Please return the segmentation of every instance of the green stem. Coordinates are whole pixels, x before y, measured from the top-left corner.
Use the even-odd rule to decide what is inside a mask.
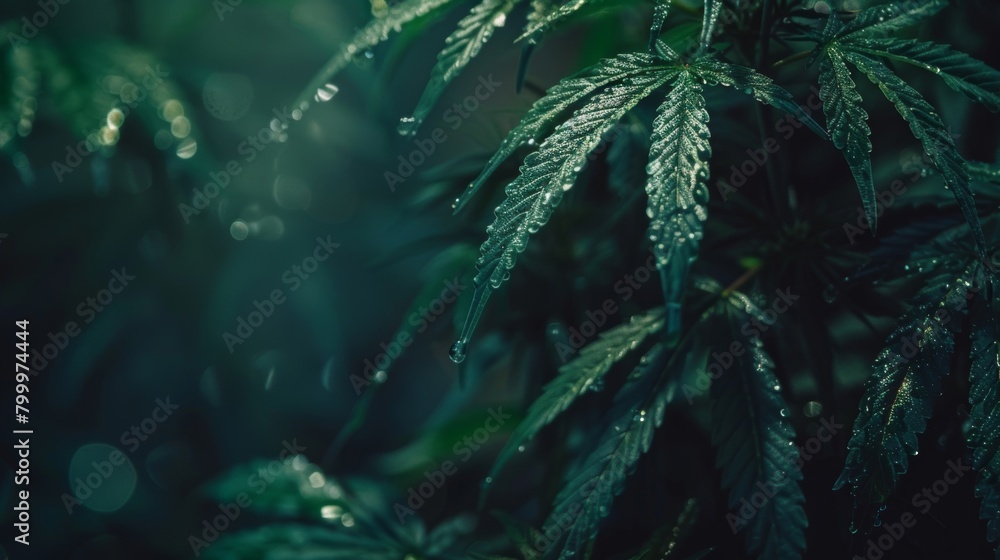
[[[772,27],[773,13],[773,0],[764,0],[762,7],[759,34],[759,42],[755,63],[757,69],[762,72],[769,62],[770,48],[770,35]],[[779,186],[772,158],[768,158],[764,165],[767,176],[770,194],[775,212],[781,218],[791,206],[791,201],[787,192],[783,192]],[[764,122],[770,122],[771,110],[766,107],[762,107],[758,104],[756,108],[760,140],[763,147],[768,138]]]
[[[810,55],[812,51],[802,51],[778,61],[773,64],[771,68],[777,68],[786,64],[789,64],[806,58]]]
[[[763,267],[763,263],[760,263],[753,266],[745,272],[722,291],[721,297],[726,298],[739,289],[755,276]]]

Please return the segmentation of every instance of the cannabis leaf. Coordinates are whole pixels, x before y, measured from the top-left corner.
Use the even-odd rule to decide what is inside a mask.
[[[843,152],[860,191],[866,216],[872,233],[876,233],[877,213],[877,205],[876,194],[872,176],[870,130],[867,124],[868,115],[861,106],[862,100],[841,53],[835,48],[829,48],[820,68],[820,96],[827,119],[827,123],[834,145]]]
[[[885,37],[885,33],[902,29],[926,19],[948,4],[943,0],[897,2],[864,10],[847,24],[839,24],[831,17],[828,30],[813,37],[819,44],[815,54],[826,54],[820,74],[821,95],[836,145],[844,151],[861,192],[868,220],[875,232],[874,188],[871,183],[870,144],[870,134],[855,86],[845,61],[860,69],[883,93],[907,122],[935,166],[942,174],[946,187],[951,189],[970,226],[981,255],[985,255],[985,243],[965,165],[940,117],[918,92],[897,76],[877,58],[899,61],[926,69],[940,76],[948,86],[994,111],[1000,110],[1000,73],[981,62],[944,45]]]
[[[550,547],[545,557],[563,560],[575,556],[594,539],[601,519],[608,514],[614,497],[623,491],[625,478],[630,474],[640,456],[649,449],[655,431],[662,423],[666,408],[676,394],[678,376],[672,365],[684,362],[675,358],[683,353],[677,348],[671,354],[658,343],[644,356],[623,387],[616,395],[612,407],[607,416],[606,429],[581,467],[574,472],[556,498],[554,508],[543,527],[543,535],[560,535],[552,540],[551,545],[562,542],[562,547]]]
[[[703,16],[703,24],[699,44],[699,53],[705,51],[710,45],[714,32],[715,27],[724,6],[722,0],[705,0]]]
[[[801,558],[805,547],[806,516],[803,508],[804,496],[798,484],[803,474],[796,463],[797,453],[793,445],[794,432],[787,418],[788,414],[771,361],[758,338],[745,336],[741,330],[743,312],[759,314],[744,297],[740,311],[731,303],[721,311],[725,332],[731,333],[732,339],[724,338],[727,353],[730,349],[730,340],[740,341],[743,351],[733,357],[733,363],[712,381],[712,442],[718,449],[717,463],[723,470],[723,486],[730,489],[729,508],[735,508],[751,501],[751,495],[761,492],[770,498],[748,519],[733,513],[726,516],[732,530],[746,529],[748,553],[767,559],[784,559]]]
[[[899,61],[922,68],[940,76],[949,87],[965,95],[970,99],[983,105],[993,112],[1000,111],[1000,73],[982,62],[944,45],[913,40],[887,39],[867,39],[851,46],[855,51]]]
[[[589,154],[600,142],[602,138],[627,112],[678,72],[675,68],[652,66],[626,80],[612,85],[592,98],[568,120],[557,127],[551,136],[542,143],[539,150],[527,156],[517,179],[506,187],[507,198],[496,210],[496,219],[487,229],[488,237],[481,247],[481,256],[477,262],[478,272],[474,280],[476,287],[468,316],[459,339],[452,347],[451,356],[454,361],[463,361],[467,344],[491,293],[507,279],[519,253],[525,249],[529,237],[546,223],[565,192],[570,188],[585,164]]]
[[[939,116],[920,94],[897,76],[881,62],[850,51],[845,57],[868,76],[869,80],[876,84],[886,97],[908,123],[913,134],[920,142],[934,165],[941,173],[946,186],[951,189],[972,230],[975,241],[981,252],[985,255],[985,241],[975,205],[974,196],[970,187],[968,175],[964,167],[965,163]]]
[[[544,388],[541,395],[533,402],[524,419],[519,423],[496,460],[488,476],[494,478],[516,451],[565,410],[580,396],[593,387],[614,365],[639,346],[646,338],[662,329],[664,322],[663,309],[654,309],[644,314],[633,316],[628,322],[601,333],[597,340],[582,349],[578,357],[561,367],[559,375]],[[481,505],[486,496],[485,490],[480,497]]]
[[[889,32],[902,30],[934,15],[948,5],[947,0],[906,0],[875,6],[859,12],[857,16],[843,27],[837,36],[841,38],[874,37]]]
[[[974,162],[966,161],[966,170],[972,179],[989,183],[1000,184],[1000,165],[996,164],[990,164],[982,162]]]
[[[327,86],[332,78],[351,63],[357,56],[388,39],[390,32],[400,32],[403,26],[414,20],[430,15],[441,9],[445,9],[466,0],[402,0],[389,7],[385,14],[370,21],[325,64],[295,101],[292,106],[302,109],[308,107],[311,100],[324,101],[330,99],[330,90]]]
[[[654,52],[656,42],[663,29],[664,24],[669,13],[670,8],[672,4],[672,0],[656,0],[650,32],[648,47],[650,52]]]
[[[639,553],[629,560],[652,560],[656,559],[663,560],[670,558],[680,541],[689,534],[698,516],[699,508],[696,499],[689,499],[685,504],[675,523],[665,525],[655,533]]]
[[[772,106],[793,116],[822,138],[829,139],[827,132],[799,105],[788,91],[774,83],[772,79],[748,67],[722,62],[707,55],[690,66],[706,83],[717,84],[736,89],[762,103]]]
[[[850,485],[855,498],[855,515],[864,504],[884,502],[896,486],[899,476],[907,471],[908,456],[917,452],[917,437],[926,429],[926,419],[931,415],[933,398],[940,394],[942,378],[949,373],[951,354],[967,308],[967,294],[971,279],[978,274],[979,262],[971,258],[960,274],[949,273],[950,267],[937,268],[914,299],[912,309],[903,315],[875,362],[872,375],[867,384],[848,450],[847,463],[834,489]]]
[[[401,125],[400,132],[405,135],[414,135],[417,130],[437,101],[445,88],[477,54],[497,29],[505,24],[507,16],[520,0],[485,0],[474,7],[469,15],[460,21],[457,28],[446,40],[446,47],[438,56],[438,62],[432,71],[432,75],[411,117]]]
[[[518,253],[524,250],[529,236],[546,223],[565,190],[570,188],[588,156],[608,130],[640,101],[671,78],[681,75],[674,87],[682,87],[681,92],[669,94],[674,101],[681,101],[689,107],[681,112],[670,111],[670,100],[663,110],[663,120],[674,121],[681,115],[686,132],[704,136],[697,140],[681,135],[668,136],[668,126],[661,121],[653,133],[665,138],[657,150],[679,149],[665,165],[656,161],[665,157],[655,152],[648,171],[653,177],[647,190],[652,195],[648,214],[654,219],[651,234],[663,271],[677,246],[688,243],[684,258],[672,263],[661,275],[669,311],[668,332],[674,333],[679,323],[679,293],[685,279],[687,264],[694,253],[692,242],[700,235],[700,223],[692,223],[689,216],[695,216],[697,222],[704,219],[705,183],[707,179],[708,135],[699,86],[692,79],[739,88],[760,101],[788,111],[824,138],[827,134],[794,101],[791,95],[768,78],[750,69],[717,61],[712,56],[703,56],[681,67],[674,65],[657,65],[649,55],[633,55],[623,60],[602,61],[597,67],[616,67],[617,74],[628,73],[629,77],[596,95],[570,119],[559,126],[538,151],[527,156],[519,177],[506,188],[507,198],[496,210],[496,219],[487,231],[489,237],[482,247],[473,302],[461,334],[451,351],[454,361],[463,361],[467,344],[491,293],[508,278]],[[483,173],[488,173],[513,150],[519,139],[527,137],[558,108],[566,105],[566,99],[557,99],[554,106],[537,103],[523,123],[506,140]],[[591,88],[593,83],[585,77],[557,92],[571,98],[576,96],[580,87]],[[484,179],[482,174],[455,204],[460,206]],[[670,249],[661,238],[673,226],[681,227],[683,231],[670,230]],[[676,202],[667,203],[666,196],[676,197]],[[667,192],[671,186],[678,188],[678,192]],[[636,62],[648,64],[637,69]],[[593,71],[602,78],[606,73]],[[667,190],[659,185],[665,181]]]
[[[532,43],[536,42],[541,34],[556,24],[569,17],[589,5],[598,5],[609,0],[568,0],[570,1],[530,21],[523,34],[516,41],[521,41],[526,40]]]
[[[653,57],[646,54],[623,54],[611,59],[603,60],[572,77],[563,80],[549,89],[545,96],[536,101],[516,127],[507,134],[497,151],[491,158],[477,177],[456,201],[454,206],[456,213],[474,196],[498,167],[522,145],[534,146],[540,136],[554,120],[583,99],[611,83],[621,81],[644,72],[649,72],[654,63]]]
[[[994,287],[991,276],[984,287],[984,297],[976,301],[971,310],[971,362],[969,380],[970,427],[967,436],[968,443],[973,452],[973,467],[979,472],[974,493],[983,501],[979,516],[988,521],[987,537],[990,542],[996,542],[1000,537],[1000,380],[1000,356],[997,305],[993,291]]]
[[[682,292],[690,263],[696,258],[698,245],[702,237],[702,223],[707,217],[705,206],[709,197],[707,184],[709,173],[708,163],[711,156],[710,135],[707,125],[709,118],[700,86],[689,73],[682,73],[673,84],[673,88],[660,108],[653,125],[646,191],[649,197],[647,213],[650,217],[649,238],[653,245],[668,307],[673,310],[667,330],[668,334],[676,332],[680,325],[679,312]]]

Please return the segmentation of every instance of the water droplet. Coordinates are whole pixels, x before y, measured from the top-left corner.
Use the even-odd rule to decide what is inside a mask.
[[[779,412],[780,416],[784,417],[788,417],[789,415],[789,413],[787,409],[782,408]]]
[[[837,300],[838,296],[838,292],[837,287],[831,284],[826,287],[823,292],[823,299],[828,303],[833,303]]]
[[[231,224],[230,231],[231,236],[236,240],[239,241],[245,240],[247,238],[249,231],[248,225],[244,221],[240,220],[236,220]]]
[[[123,111],[118,108],[113,108],[108,114],[106,120],[108,127],[112,129],[117,129],[121,127],[124,123],[125,119],[125,115]]]
[[[466,351],[467,341],[459,340],[452,345],[449,352],[450,359],[455,363],[462,363],[466,357]]]
[[[334,373],[334,359],[332,358],[327,360],[321,373],[321,382],[324,389],[328,391],[332,390]]]
[[[190,121],[184,116],[179,116],[171,122],[170,129],[172,135],[176,138],[180,139],[185,138],[190,135],[192,127]]]
[[[858,526],[853,522],[852,522],[849,527],[849,532],[852,534],[856,534],[858,531]]]
[[[400,120],[397,130],[400,135],[405,136],[414,136],[417,130],[422,122],[412,117],[402,117]]]
[[[519,445],[517,449],[518,452],[524,452],[526,448],[524,445]]]
[[[176,153],[179,158],[184,159],[189,159],[194,156],[197,151],[197,142],[190,138],[186,138],[178,147]]]
[[[339,91],[339,87],[333,84],[328,83],[318,89],[314,97],[317,102],[326,102],[333,98]]]
[[[822,404],[817,401],[810,401],[805,404],[803,408],[803,412],[806,417],[813,418],[820,416],[822,412]]]

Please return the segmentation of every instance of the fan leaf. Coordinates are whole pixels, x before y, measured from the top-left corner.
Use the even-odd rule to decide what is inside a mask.
[[[718,448],[717,465],[722,468],[723,486],[730,489],[728,506],[733,510],[760,492],[771,497],[748,519],[734,513],[727,515],[731,530],[746,530],[747,552],[765,559],[800,559],[805,549],[805,531],[807,520],[803,507],[804,495],[798,483],[802,477],[793,443],[795,434],[787,417],[788,413],[771,362],[758,337],[748,337],[740,331],[746,317],[733,304],[724,310],[725,329],[732,337],[727,339],[725,351],[729,352],[730,339],[740,341],[745,351],[733,358],[734,363],[712,382],[712,442]]]
[[[992,112],[1000,112],[1000,72],[980,61],[945,45],[919,41],[885,38],[887,39],[867,39],[863,41],[845,43],[844,48],[876,56],[880,56],[899,61],[919,67],[938,75],[952,89],[985,106]]]
[[[385,15],[374,19],[357,32],[353,38],[342,46],[338,52],[325,64],[295,101],[293,107],[307,107],[314,97],[318,99],[328,99],[329,91],[326,87],[332,78],[349,65],[357,56],[387,40],[391,32],[399,32],[403,26],[414,20],[460,3],[466,0],[402,0],[389,8]]]
[[[920,94],[897,76],[881,62],[854,52],[846,52],[846,59],[860,69],[883,93],[909,125],[914,137],[919,140],[932,163],[941,173],[947,188],[951,189],[971,229],[980,252],[985,257],[985,241],[964,161],[958,152],[951,137],[939,116]]]
[[[948,5],[947,0],[904,0],[886,4],[875,6],[862,11],[852,20],[846,24],[838,34],[840,38],[877,37],[887,33],[904,29],[931,17]]]
[[[858,514],[867,515],[866,505],[885,503],[908,466],[908,457],[916,453],[918,445],[917,437],[926,430],[926,421],[932,411],[933,399],[941,393],[942,378],[949,373],[951,356],[967,307],[968,278],[972,278],[978,263],[966,264],[962,276],[942,270],[931,277],[914,298],[913,307],[901,317],[875,362],[872,375],[867,383],[848,449],[847,463],[834,489],[849,485],[855,498],[855,528],[858,528]]]
[[[705,51],[710,45],[714,35],[715,27],[723,9],[724,5],[722,0],[705,0],[703,15],[703,24],[699,42],[699,52]]]
[[[655,51],[656,42],[659,36],[663,32],[663,27],[672,4],[672,0],[656,0],[648,44],[648,48],[651,53]]]
[[[862,100],[841,53],[836,47],[829,47],[821,63],[819,79],[820,83],[820,95],[833,143],[845,156],[860,192],[865,212],[872,234],[876,233],[877,211],[877,202],[870,155],[872,148],[870,137],[871,132],[867,123],[868,115],[861,105]]]
[[[670,309],[679,310],[690,264],[697,256],[698,245],[702,237],[702,223],[707,217],[709,162],[711,156],[710,135],[707,124],[709,119],[701,86],[688,72],[683,72],[674,83],[672,90],[658,110],[658,115],[653,124],[649,162],[647,169],[648,214],[650,218],[649,238],[652,242],[667,304]],[[668,333],[676,332],[679,327],[679,317],[671,317]]]
[[[697,62],[691,66],[706,82],[734,88],[753,97],[759,102],[772,106],[793,116],[822,138],[829,139],[826,131],[799,105],[788,91],[774,83],[770,78],[748,67],[708,59]]]
[[[521,0],[484,0],[474,7],[468,16],[460,21],[457,28],[446,40],[446,47],[438,56],[438,61],[433,70],[429,81],[411,117],[401,124],[400,132],[405,135],[414,135],[442,94],[447,85],[459,74],[480,51],[496,30],[505,24],[507,16]]]
[[[546,535],[559,534],[550,545],[562,542],[562,547],[550,546],[545,557],[563,560],[574,557],[594,539],[601,519],[608,515],[613,500],[624,488],[624,482],[642,454],[649,450],[656,429],[662,424],[666,408],[676,394],[676,377],[669,366],[684,360],[674,360],[680,353],[678,348],[667,360],[668,352],[658,343],[647,353],[617,395],[604,423],[608,427],[600,437],[594,451],[587,457],[582,466],[574,472],[556,498],[554,507],[542,531]]]
[[[492,156],[478,176],[456,201],[454,206],[456,213],[475,195],[499,166],[520,147],[526,144],[533,145],[554,120],[583,99],[610,84],[649,71],[654,62],[653,56],[645,54],[624,54],[613,58],[603,60],[580,73],[564,80],[549,89],[545,96],[536,101],[517,126],[507,134],[496,153]]]
[[[597,340],[582,349],[578,357],[561,367],[559,375],[543,388],[542,393],[532,404],[522,422],[516,427],[505,446],[498,456],[488,476],[494,478],[520,447],[534,437],[540,430],[551,422],[603,378],[612,367],[640,345],[646,338],[662,329],[664,322],[663,309],[655,309],[642,315],[633,316],[630,321],[601,333]],[[485,490],[481,495],[481,505],[486,496]]]
[[[547,222],[565,192],[571,188],[590,155],[605,135],[633,107],[677,73],[676,69],[651,67],[647,71],[615,84],[593,97],[570,118],[558,126],[549,138],[544,141],[538,151],[529,154],[521,168],[519,177],[506,187],[507,197],[496,210],[496,219],[487,229],[488,238],[481,247],[481,255],[477,262],[478,272],[474,280],[476,288],[468,315],[459,339],[452,347],[451,356],[454,361],[463,361],[467,344],[491,293],[508,279],[517,257],[526,247],[529,237]]]
[[[524,32],[516,41],[526,40],[533,43],[546,31],[558,23],[570,17],[589,5],[596,6],[609,0],[569,0],[568,2],[532,21],[530,21]]]
[[[972,310],[971,333],[972,344],[971,353],[969,404],[970,408],[970,427],[966,438],[973,453],[972,466],[979,472],[974,493],[982,500],[980,517],[988,521],[987,537],[990,542],[996,542],[1000,537],[1000,356],[997,305],[993,297],[993,286],[992,281],[985,285],[985,297],[976,300]]]

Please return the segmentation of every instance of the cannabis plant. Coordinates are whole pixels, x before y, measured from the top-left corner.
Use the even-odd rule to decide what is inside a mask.
[[[403,0],[396,3],[372,2],[374,19],[324,67],[296,103],[305,107],[354,59],[406,26],[458,9],[464,14],[447,40],[415,109],[398,123],[401,135],[416,136],[451,83],[510,21],[524,21],[516,90],[540,90],[527,79],[531,56],[553,32],[575,25],[608,25],[620,13],[649,24],[648,40],[633,41],[637,50],[602,53],[604,58],[548,87],[473,176],[454,175],[469,186],[447,191],[455,212],[472,207],[471,221],[490,220],[475,263],[474,292],[464,300],[465,318],[449,356],[458,363],[498,342],[478,344],[475,332],[482,321],[509,340],[521,340],[542,388],[529,391],[530,405],[483,481],[480,506],[499,502],[493,487],[506,483],[503,468],[531,443],[552,433],[586,435],[546,440],[561,452],[544,468],[560,481],[558,492],[539,490],[535,509],[504,501],[517,515],[497,513],[525,558],[625,557],[648,558],[671,556],[682,534],[666,510],[679,511],[685,527],[720,522],[745,535],[745,552],[754,558],[797,559],[809,549],[804,465],[839,429],[835,417],[810,437],[798,412],[803,403],[810,419],[846,398],[835,371],[832,328],[837,301],[882,337],[885,329],[871,321],[886,308],[859,291],[885,287],[908,302],[870,370],[861,400],[839,405],[857,411],[838,488],[848,488],[855,499],[853,520],[839,529],[868,536],[878,527],[943,391],[968,393],[968,425],[965,431],[988,541],[1000,538],[1000,380],[996,299],[998,168],[965,160],[955,144],[955,133],[930,102],[918,69],[992,112],[1000,111],[1000,72],[956,49],[915,37],[919,27],[950,7],[944,0],[907,0],[867,6],[798,0],[615,1],[605,0]],[[605,269],[634,269],[640,282],[645,251],[661,290],[626,303],[640,286],[629,276],[629,297],[586,313],[535,305],[531,313],[567,319],[546,332],[563,363],[525,327],[490,314],[489,300],[509,281],[516,285],[518,260],[527,260],[533,277],[566,278],[558,271],[592,257]],[[723,502],[712,516],[699,517],[694,506],[668,507],[664,487],[648,474],[629,481],[651,454],[657,465],[688,459],[668,447],[680,417],[713,448]],[[903,202],[904,187],[878,192],[870,110],[894,107],[921,149],[915,178],[929,178],[952,195],[926,192]],[[806,184],[791,185],[786,157],[764,132],[778,118],[777,130],[806,144],[812,157],[838,157],[854,186],[816,175]],[[619,525],[634,517],[615,497],[644,495],[664,527],[646,543],[600,540],[610,517]],[[546,244],[572,256],[531,250],[534,239],[568,206],[591,210],[600,207],[597,232],[561,220],[558,234],[571,240]],[[713,134],[719,129],[726,145],[751,138],[750,160],[713,158]],[[828,215],[834,200],[860,199],[857,219],[839,223]],[[468,252],[458,245],[447,266],[465,265]],[[728,168],[735,173],[711,187],[710,176]],[[523,287],[508,297],[510,309],[518,309]],[[789,91],[815,90],[809,102]],[[500,197],[493,216],[482,210]],[[645,192],[645,213],[634,204]],[[610,249],[600,237],[615,236]],[[595,325],[608,327],[594,338]]]

